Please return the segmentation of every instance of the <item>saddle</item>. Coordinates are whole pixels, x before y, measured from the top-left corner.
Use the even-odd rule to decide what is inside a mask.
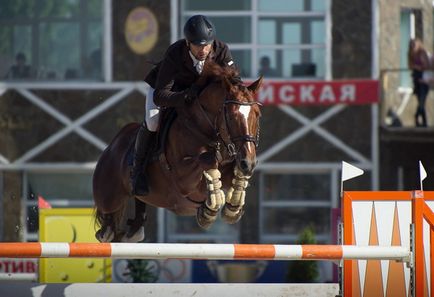
[[[148,164],[151,162],[157,161],[164,152],[164,150],[170,128],[177,116],[176,110],[172,108],[161,110],[161,114],[159,122],[159,128],[156,133],[156,137],[150,137],[150,143],[146,144],[150,147],[147,148],[150,149],[149,156]],[[127,158],[128,166],[132,168],[134,161],[134,150],[136,135],[131,140],[127,154]]]
[[[155,142],[153,145],[153,149],[151,155],[151,161],[158,160],[160,155],[164,153],[165,148],[170,128],[174,121],[177,117],[177,111],[173,108],[166,108],[161,111],[161,115],[159,121],[159,128],[156,135]]]

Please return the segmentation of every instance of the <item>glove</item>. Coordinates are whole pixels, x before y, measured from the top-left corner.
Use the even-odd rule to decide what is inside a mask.
[[[186,90],[185,97],[185,102],[188,104],[192,103],[193,101],[197,99],[200,92],[200,88],[198,85],[194,84],[190,87],[190,88]]]

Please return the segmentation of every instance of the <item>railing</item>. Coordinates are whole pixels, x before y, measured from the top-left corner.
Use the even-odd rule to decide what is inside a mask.
[[[29,104],[37,107],[64,125],[64,127],[27,151],[15,160],[11,160],[0,151],[0,170],[44,169],[68,168],[73,169],[93,168],[95,163],[91,162],[87,163],[58,163],[54,164],[40,163],[32,163],[30,160],[43,152],[73,132],[92,145],[102,151],[108,144],[102,140],[97,136],[84,128],[84,125],[103,113],[116,104],[123,100],[135,90],[145,96],[148,88],[147,84],[143,82],[121,82],[111,83],[89,82],[61,82],[57,83],[47,82],[0,82],[0,97],[9,90],[13,90],[20,94]],[[35,94],[34,90],[48,90],[75,91],[79,90],[88,91],[102,90],[104,91],[111,90],[115,92],[99,104],[86,112],[74,120],[70,118],[43,98]]]
[[[414,117],[417,101],[413,96],[413,89],[411,75],[411,69],[405,68],[395,68],[391,69],[382,69],[380,76],[381,89],[380,120],[380,125],[392,127],[415,127]],[[434,108],[427,99],[427,114],[434,114],[434,111],[429,111]]]

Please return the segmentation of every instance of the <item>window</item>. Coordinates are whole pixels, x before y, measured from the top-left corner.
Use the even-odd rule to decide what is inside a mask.
[[[256,77],[261,74],[266,77],[285,78],[307,78],[311,79],[324,78],[326,74],[325,66],[327,53],[326,48],[326,28],[325,24],[327,0],[279,0],[209,1],[179,0],[182,8],[179,29],[179,37],[182,37],[182,29],[185,22],[190,16],[199,13],[207,15],[215,25],[218,38],[229,44],[231,51],[243,77]]]
[[[101,53],[102,29],[102,0],[73,0],[45,1],[25,0],[21,1],[3,0],[0,12],[0,68],[0,79],[17,80],[67,80],[71,79],[98,80],[102,79],[102,57]]]
[[[332,205],[332,201],[331,197],[335,194],[336,189],[332,183],[333,175],[327,172],[306,172],[306,173],[294,171],[295,172],[260,172],[260,199],[261,203],[260,214],[260,238],[261,242],[295,243],[301,231],[310,225],[313,225],[316,235],[316,239],[321,242],[328,242],[330,237],[330,216]]]

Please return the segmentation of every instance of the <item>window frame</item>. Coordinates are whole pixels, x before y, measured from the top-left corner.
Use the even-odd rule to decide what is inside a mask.
[[[91,15],[90,13],[85,13],[86,17],[81,17],[86,10],[85,6],[88,2],[85,0],[79,0],[79,12],[71,17],[45,16],[34,15],[26,18],[20,17],[13,20],[4,19],[0,21],[0,25],[6,25],[12,29],[16,26],[29,26],[30,28],[30,54],[27,59],[31,64],[34,73],[34,77],[24,80],[28,82],[69,82],[64,77],[64,73],[57,73],[58,77],[55,79],[45,78],[46,72],[43,78],[39,77],[40,73],[44,67],[40,65],[40,39],[40,24],[47,24],[74,23],[79,26],[79,36],[78,45],[80,60],[88,55],[87,51],[92,50],[85,47],[89,34],[87,29],[93,22],[99,22],[101,26],[101,62],[100,77],[95,79],[91,77],[80,77],[73,81],[101,81],[110,82],[113,80],[112,75],[112,63],[111,59],[112,53],[112,30],[111,26],[112,22],[111,18],[112,0],[99,0],[101,3],[101,15],[99,18]],[[18,51],[12,43],[12,49],[11,58],[13,64]],[[1,77],[0,81],[9,81],[8,79]],[[79,66],[78,70],[82,70],[82,65]]]
[[[309,78],[311,80],[331,80],[331,0],[325,0],[325,12],[314,11],[296,12],[291,13],[285,12],[264,12],[258,10],[258,0],[252,0],[251,10],[223,11],[185,11],[181,9],[184,7],[181,0],[172,0],[172,5],[180,8],[177,13],[177,17],[173,21],[176,27],[171,29],[174,34],[172,37],[173,42],[182,37],[183,33],[182,31],[184,18],[197,14],[202,14],[211,17],[242,16],[251,16],[251,43],[227,43],[231,50],[251,50],[251,73],[247,78],[256,78],[259,68],[259,51],[262,49],[276,49],[280,50],[291,49],[307,49],[324,48],[325,52],[324,66],[324,76],[317,76]],[[258,43],[258,31],[259,21],[261,17],[266,17],[313,18],[318,18],[322,17],[324,21],[325,33],[324,44],[318,44],[312,43],[306,44],[290,44],[286,45],[280,44],[272,44],[262,45]],[[298,80],[304,78],[296,77],[280,77],[275,78],[279,80]]]
[[[282,234],[265,232],[265,209],[275,208],[276,209],[283,209],[292,207],[315,208],[329,208],[331,214],[332,209],[338,207],[339,202],[338,200],[339,192],[337,182],[340,170],[337,166],[326,166],[319,164],[310,166],[306,164],[300,164],[293,166],[288,165],[287,167],[281,166],[273,168],[262,169],[259,173],[259,242],[262,243],[271,243],[269,242],[284,244],[295,243],[298,238],[299,234]],[[305,175],[328,175],[330,183],[330,196],[328,200],[310,200],[306,202],[302,200],[294,200],[284,199],[277,201],[270,201],[265,199],[265,177],[267,174],[296,175],[304,174]],[[327,232],[316,235],[316,240],[320,243],[326,243],[331,241],[332,229]],[[330,228],[332,228],[332,224],[330,224]]]

